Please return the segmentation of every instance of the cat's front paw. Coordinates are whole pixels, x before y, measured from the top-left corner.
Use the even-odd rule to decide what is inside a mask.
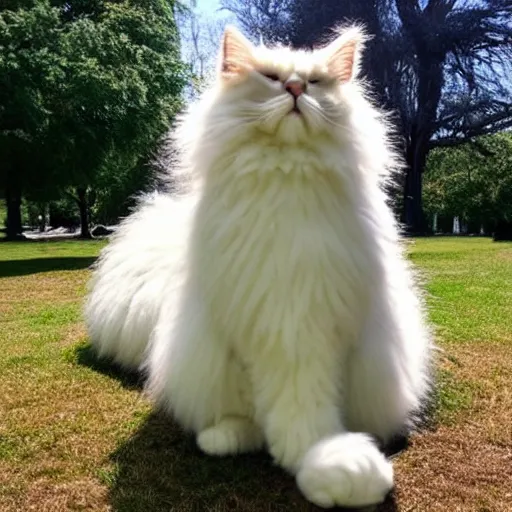
[[[223,456],[259,450],[263,447],[264,439],[261,429],[249,419],[234,417],[226,417],[215,425],[200,432],[197,437],[197,444],[202,451],[210,455]]]
[[[392,465],[377,448],[368,436],[361,434],[348,433],[338,435],[319,442],[307,452],[297,476],[297,484],[307,499],[320,507],[347,506],[352,507],[367,506],[383,502],[387,494],[393,488],[393,472]]]

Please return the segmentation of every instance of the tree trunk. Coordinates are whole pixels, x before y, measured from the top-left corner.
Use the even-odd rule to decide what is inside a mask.
[[[47,227],[49,227],[50,219],[49,211],[49,207],[48,203],[41,203],[40,210],[40,224],[39,226],[40,232],[45,232]]]
[[[88,239],[92,238],[89,228],[89,217],[87,197],[87,193],[86,188],[79,187],[77,190],[78,204],[80,212],[81,233],[80,238]]]
[[[429,2],[425,8],[419,9],[419,2],[407,0],[394,0],[406,36],[406,40],[414,46],[417,71],[416,110],[413,115],[413,125],[410,132],[409,143],[407,150],[407,162],[408,166],[404,196],[404,220],[409,234],[425,235],[427,231],[422,209],[422,175],[425,165],[429,147],[429,142],[436,129],[436,121],[444,80],[444,66],[447,51],[442,38],[433,35],[433,31],[424,29],[433,25],[438,27],[446,18],[453,6],[453,2]]]
[[[9,240],[23,239],[22,228],[21,203],[21,190],[17,187],[7,187],[5,198],[7,210],[6,231],[6,235]]]
[[[423,214],[422,191],[422,175],[425,163],[426,155],[426,148],[421,147],[417,140],[413,136],[411,142],[407,149],[406,159],[407,165],[404,193],[404,210],[403,221],[406,227],[406,230],[409,235],[426,235],[426,230],[425,219]]]
[[[512,222],[505,220],[501,220],[496,223],[493,235],[493,241],[512,241]]]

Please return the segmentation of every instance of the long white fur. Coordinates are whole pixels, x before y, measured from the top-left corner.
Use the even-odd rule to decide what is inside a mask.
[[[181,173],[190,178],[190,192],[181,197],[157,196],[126,220],[99,260],[86,306],[86,318],[91,338],[98,351],[128,367],[145,366],[150,389],[158,404],[171,413],[184,427],[196,433],[198,444],[206,453],[220,455],[258,449],[265,444],[277,463],[295,474],[306,497],[320,506],[358,506],[382,501],[392,485],[392,468],[367,434],[372,434],[384,441],[411,425],[428,391],[430,342],[419,297],[400,245],[397,229],[380,186],[395,164],[384,120],[366,99],[356,78],[342,84],[325,80],[329,48],[312,53],[250,46],[233,30],[227,34],[249,51],[252,61],[233,78],[222,75],[194,108],[185,116],[178,131],[178,145],[182,150]],[[304,78],[320,75],[326,82],[311,86],[297,101],[303,115],[288,114],[294,101],[279,82],[271,82],[259,72],[270,70],[285,78],[293,73]],[[340,36],[359,45],[363,37],[356,28]]]

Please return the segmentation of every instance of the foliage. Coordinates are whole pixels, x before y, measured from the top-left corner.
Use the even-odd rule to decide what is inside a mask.
[[[0,168],[0,178],[4,186],[19,187],[23,183],[30,181],[34,190],[42,183],[41,175],[32,164],[39,161],[42,153],[42,142],[48,130],[52,111],[52,100],[55,90],[64,79],[58,47],[60,38],[60,23],[58,11],[49,7],[47,3],[37,2],[32,9],[0,12],[0,155],[2,164]]]
[[[148,163],[148,158],[129,153],[122,154],[113,153],[106,160],[100,169],[96,177],[95,186],[91,193],[91,215],[95,223],[106,224],[115,224],[119,218],[126,216],[135,204],[137,195],[140,191],[147,190],[155,184],[153,166]]]
[[[0,11],[0,78],[0,183],[3,189],[34,199],[50,199],[62,196],[64,190],[77,188],[78,196],[85,198],[100,184],[105,188],[121,179],[131,183],[130,172],[139,173],[140,160],[149,158],[157,142],[167,130],[174,115],[181,105],[181,92],[186,80],[186,69],[179,57],[179,42],[174,17],[172,0],[126,0],[62,1],[34,0],[34,2],[10,2],[11,10]],[[133,165],[124,169],[110,164],[112,159]]]
[[[424,191],[425,210],[430,214],[437,213],[442,215],[459,216],[466,220],[477,220],[481,223],[495,224],[500,221],[512,222],[512,133],[505,132],[489,136],[484,136],[472,142],[453,148],[439,148],[432,151],[427,161],[427,172],[425,176]]]

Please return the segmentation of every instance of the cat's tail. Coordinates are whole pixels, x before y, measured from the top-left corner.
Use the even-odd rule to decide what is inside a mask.
[[[85,319],[90,338],[100,357],[107,357],[127,368],[136,369],[143,363],[152,331],[155,326],[162,302],[172,289],[183,270],[187,230],[191,212],[190,200],[174,198],[166,195],[155,195],[144,199],[138,210],[122,222],[108,246],[103,250],[95,267],[84,309]]]

